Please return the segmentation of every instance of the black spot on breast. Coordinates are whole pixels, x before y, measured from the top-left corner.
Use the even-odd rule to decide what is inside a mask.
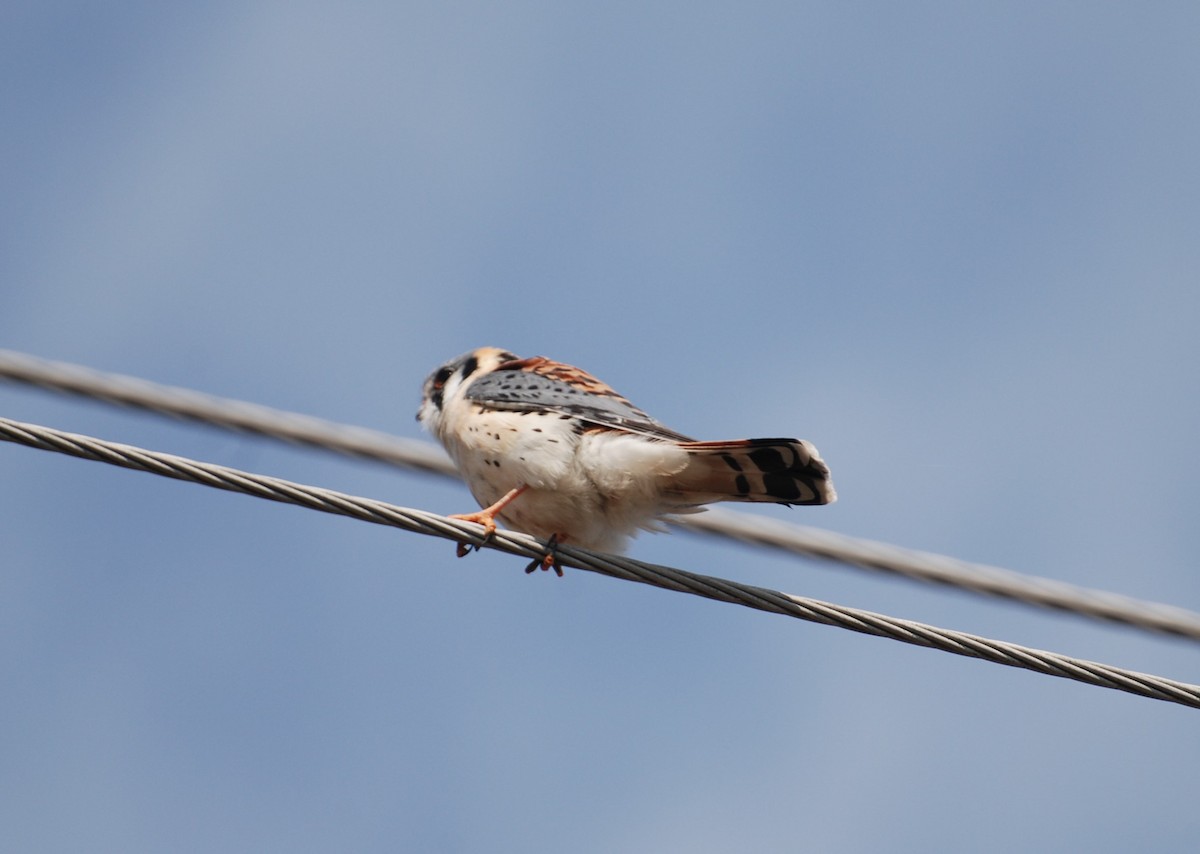
[[[749,456],[752,462],[763,472],[776,472],[788,468],[781,453],[775,448],[767,448],[761,448],[750,453]]]

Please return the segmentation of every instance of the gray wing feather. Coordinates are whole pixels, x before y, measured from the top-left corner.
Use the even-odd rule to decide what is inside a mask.
[[[521,370],[498,370],[481,376],[470,383],[465,392],[467,398],[490,408],[514,411],[550,411],[573,416],[595,425],[625,430],[672,441],[693,441],[688,437],[669,429],[619,396],[600,395],[581,390],[569,384],[534,372]]]

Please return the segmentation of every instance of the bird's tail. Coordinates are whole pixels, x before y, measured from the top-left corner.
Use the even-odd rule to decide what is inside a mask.
[[[701,504],[725,500],[753,502],[769,502],[792,505],[818,505],[832,503],[836,497],[829,470],[813,445],[807,441],[787,438],[768,438],[709,442],[681,442],[678,446],[688,453],[688,465],[672,477],[668,489],[689,504]]]

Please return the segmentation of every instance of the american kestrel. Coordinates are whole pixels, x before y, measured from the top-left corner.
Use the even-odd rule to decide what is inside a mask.
[[[564,542],[599,551],[619,551],[639,529],[660,530],[662,516],[700,511],[703,505],[720,501],[767,502],[789,505],[821,505],[837,499],[829,470],[813,445],[801,439],[777,438],[700,442],[667,428],[596,378],[578,368],[539,356],[524,358],[496,347],[481,347],[444,364],[426,379],[417,418],[447,449],[482,510],[452,517],[482,524],[488,537],[495,531],[497,517],[510,529],[548,539],[552,550],[527,570],[554,568],[561,576],[553,546]],[[457,554],[464,556],[470,548],[460,542]]]

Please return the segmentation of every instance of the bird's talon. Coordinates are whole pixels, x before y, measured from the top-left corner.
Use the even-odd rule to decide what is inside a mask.
[[[473,551],[478,551],[493,538],[496,530],[496,525],[493,512],[484,511],[467,514],[452,514],[448,518],[480,524],[484,529],[483,536],[478,543],[457,542],[456,554],[460,559]]]
[[[526,574],[530,574],[539,568],[544,571],[554,570],[558,577],[564,577],[563,571],[557,555],[557,549],[560,539],[557,534],[553,534],[547,542],[548,548],[547,552],[542,556],[533,560],[525,569]]]

